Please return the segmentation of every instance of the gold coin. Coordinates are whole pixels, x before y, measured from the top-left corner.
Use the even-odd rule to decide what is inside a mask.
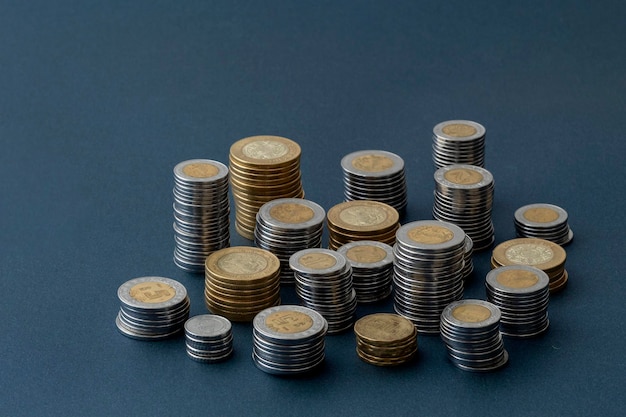
[[[452,183],[462,185],[471,185],[476,184],[483,180],[483,175],[476,171],[464,168],[456,168],[452,169],[444,173],[444,178]]]
[[[218,174],[219,170],[215,165],[208,163],[190,163],[192,164],[185,165],[182,170],[184,174],[190,177],[199,178],[209,178],[214,176]]]
[[[370,154],[359,156],[353,159],[351,163],[353,167],[359,170],[367,172],[381,172],[393,167],[394,163],[392,159],[386,156],[382,155]]]
[[[483,306],[476,304],[465,304],[457,307],[453,309],[451,313],[453,317],[462,322],[469,323],[476,323],[484,321],[491,317],[491,313],[489,309]]]
[[[147,281],[137,284],[130,288],[129,293],[130,297],[140,302],[152,304],[164,302],[173,298],[176,294],[176,290],[172,287],[162,282]]]
[[[302,332],[307,330],[313,326],[313,319],[307,314],[297,311],[288,310],[286,311],[278,311],[267,316],[265,320],[265,324],[267,328],[278,333],[285,334],[290,334]]]
[[[523,213],[524,218],[532,222],[541,223],[545,223],[552,222],[558,219],[559,213],[553,209],[542,207],[537,207],[535,208],[531,208],[527,210]]]
[[[562,268],[566,260],[566,253],[564,249],[557,244],[543,239],[533,238],[519,238],[506,241],[496,246],[493,252],[493,257],[497,264],[504,265],[527,265],[536,267],[545,271],[558,270]]]
[[[462,123],[454,123],[446,125],[442,128],[442,132],[447,135],[453,137],[467,137],[475,135],[477,132],[476,128],[470,125]]]
[[[298,262],[304,267],[312,269],[316,269],[320,270],[329,268],[333,266],[337,263],[336,259],[332,256],[328,254],[324,253],[313,252],[304,255],[298,258]]]
[[[436,245],[450,241],[454,237],[454,233],[446,227],[434,225],[426,225],[422,226],[418,226],[407,231],[407,237],[416,242],[424,244]]]
[[[359,263],[376,263],[381,261],[386,258],[387,252],[381,248],[373,245],[367,245],[363,244],[365,245],[356,246],[347,250],[346,253],[346,257],[351,261]]]
[[[402,341],[414,335],[415,333],[415,328],[412,322],[407,319],[396,314],[386,313],[371,314],[360,319],[354,324],[354,332],[358,337],[371,343],[386,343]]]
[[[291,202],[286,202],[273,206],[269,211],[269,215],[274,219],[281,222],[291,224],[297,224],[306,222],[312,219],[315,214],[311,208],[305,205]]]
[[[510,269],[500,272],[496,277],[496,281],[501,284],[507,287],[516,289],[527,288],[534,286],[539,281],[539,277],[534,273],[530,271],[519,269]]]
[[[341,203],[336,205],[329,210],[327,216],[328,222],[334,227],[340,230],[365,232],[366,231],[380,231],[389,229],[395,227],[399,220],[399,214],[393,207],[381,202],[366,200],[357,200]]]
[[[230,149],[230,156],[244,166],[250,166],[254,167],[263,166],[281,166],[288,165],[299,158],[301,153],[301,149],[299,145],[293,141],[284,137],[265,135],[246,137],[238,141],[233,144]]]
[[[279,271],[280,265],[279,259],[275,255],[268,251],[263,249],[252,247],[237,246],[222,249],[214,252],[206,258],[206,268],[210,273],[211,276],[218,277],[221,281],[234,282],[243,282],[266,281],[268,277],[273,276]]]

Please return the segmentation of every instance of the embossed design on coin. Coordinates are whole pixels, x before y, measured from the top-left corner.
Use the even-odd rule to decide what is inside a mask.
[[[159,303],[167,301],[173,298],[177,294],[174,288],[161,282],[148,281],[148,282],[139,283],[130,288],[129,294],[135,300],[146,303]]]
[[[460,321],[468,323],[476,323],[484,321],[488,319],[492,315],[489,309],[483,306],[475,304],[464,304],[453,309],[451,313],[453,317]]]
[[[496,278],[497,282],[507,287],[512,288],[520,289],[521,288],[528,288],[534,286],[539,281],[539,277],[535,274],[533,272],[519,269],[508,269],[510,270],[503,271],[498,274]]]
[[[369,154],[367,155],[363,155],[354,159],[352,162],[353,167],[360,170],[368,172],[380,172],[391,168],[394,164],[393,160],[386,156],[380,155]]]
[[[449,241],[454,237],[454,233],[450,230],[444,227],[438,226],[418,226],[408,231],[407,234],[409,238],[416,242],[427,244],[440,244]]]
[[[468,169],[462,168],[456,168],[448,171],[444,174],[444,178],[449,181],[456,184],[465,185],[469,185],[476,184],[483,180],[483,175],[476,171]]]
[[[311,220],[315,214],[313,210],[305,205],[293,203],[283,203],[275,206],[271,208],[270,213],[271,217],[284,223],[294,224],[301,223]]]
[[[552,222],[558,219],[559,213],[556,211],[549,208],[541,207],[531,208],[527,210],[523,213],[524,218],[530,221],[540,223],[545,223]]]
[[[313,319],[308,315],[304,313],[296,311],[279,311],[266,316],[265,324],[269,329],[278,333],[289,334],[306,331],[313,326]]]
[[[356,246],[350,249],[346,252],[346,256],[349,260],[360,263],[375,263],[383,260],[388,254],[381,248],[375,246],[367,245],[361,246]]]
[[[325,269],[329,268],[333,266],[337,263],[336,259],[332,256],[328,254],[322,253],[310,253],[303,256],[299,258],[299,262],[302,266],[313,269]]]
[[[387,218],[387,213],[379,208],[370,206],[354,205],[356,206],[349,207],[343,210],[339,215],[340,220],[350,225],[357,226],[370,226],[377,225],[384,222]]]
[[[258,140],[245,145],[242,149],[242,153],[246,156],[253,159],[262,159],[260,160],[275,159],[281,157],[287,154],[289,150],[285,144],[276,141],[268,140]]]
[[[547,246],[529,243],[525,243],[512,246],[505,251],[505,257],[511,262],[526,265],[538,265],[549,261],[554,257],[554,253],[551,248]]]
[[[358,320],[355,324],[355,332],[361,337],[370,341],[383,342],[387,342],[406,339],[415,333],[415,327],[409,320],[395,314],[383,313],[376,313],[364,317]]]
[[[231,274],[237,275],[254,274],[264,270],[268,265],[267,260],[258,254],[252,253],[241,253],[233,252],[235,253],[230,253],[223,256],[217,261],[217,266],[224,271]]]
[[[190,163],[192,164],[185,165],[182,170],[184,174],[190,177],[199,178],[209,178],[214,176],[219,173],[219,169],[215,166],[211,164],[205,163]]]
[[[453,137],[468,137],[477,134],[477,129],[471,125],[458,123],[452,123],[454,124],[449,124],[443,127],[442,130],[446,135]]]

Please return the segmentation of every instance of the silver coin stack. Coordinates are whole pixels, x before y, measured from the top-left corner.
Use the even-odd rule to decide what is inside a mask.
[[[314,202],[298,198],[280,198],[263,204],[257,213],[255,231],[255,246],[270,251],[279,259],[281,267],[280,274],[280,280],[282,284],[294,284],[295,280],[293,272],[289,266],[289,257],[300,250],[321,247],[322,237],[326,214],[324,209]]]
[[[492,212],[494,189],[494,182],[492,174],[484,168],[471,165],[449,165],[439,169],[434,173],[435,185],[433,215],[435,219],[451,222],[459,226],[473,239],[474,251],[480,251],[489,248],[494,242],[494,229],[491,216]]]
[[[441,320],[441,338],[446,346],[449,358],[454,365],[463,370],[478,372],[485,372],[497,370],[506,364],[508,360],[508,354],[504,347],[502,336],[498,329],[501,315],[499,309],[491,303],[481,300],[461,300],[452,303],[443,310]]]
[[[185,321],[189,318],[190,301],[185,287],[180,283],[169,278],[152,276],[136,278],[128,281],[119,287],[117,294],[121,303],[120,310],[116,318],[117,327],[122,334],[133,339],[152,341],[164,339],[178,334],[183,328]]]
[[[499,308],[501,312],[500,329],[501,333],[507,336],[522,338],[534,337],[545,332],[549,326],[548,312],[549,294],[549,277],[545,272],[535,267],[523,265],[505,266],[493,269],[486,275],[486,291],[488,300]]]
[[[210,363],[222,361],[230,357],[233,352],[233,339],[231,322],[222,316],[209,314],[204,314],[192,317],[187,320],[184,326],[186,343],[186,352],[189,358],[197,362]]]
[[[441,311],[450,303],[463,297],[464,288],[463,273],[465,250],[465,234],[462,229],[455,225],[447,222],[423,220],[405,224],[398,231],[396,237],[397,241],[393,248],[394,258],[394,271],[393,275],[394,291],[394,308],[397,313],[412,321],[420,333],[435,334],[439,332]]]
[[[399,213],[403,213],[407,205],[407,189],[404,164],[403,159],[394,153],[380,150],[364,150],[351,153],[342,158],[341,165],[343,172],[344,195],[345,201],[362,200],[371,200],[385,203],[396,209]]]
[[[393,250],[391,246],[381,242],[364,240],[347,243],[336,250],[341,254],[344,255],[349,262],[352,268],[352,275],[353,287],[356,293],[357,303],[370,303],[379,301],[388,297],[392,293],[393,271]]]
[[[292,255],[289,262],[290,268],[294,271],[295,279],[295,290],[304,305],[320,313],[328,323],[328,334],[335,334],[351,328],[354,322],[357,301],[352,278],[352,269],[345,256],[333,250],[321,248],[312,248],[299,251]]]
[[[568,213],[562,208],[555,205],[542,203],[525,205],[514,212],[514,220],[517,237],[539,238],[550,241],[563,246],[571,242],[573,238],[573,233],[568,224]]]
[[[204,263],[207,256],[215,251],[229,246],[230,239],[229,226],[228,169],[225,165],[217,161],[202,159],[196,159],[181,162],[174,167],[174,185],[173,194],[174,222],[173,226],[175,242],[174,263],[182,269],[190,272],[199,273],[204,271]]]
[[[452,120],[438,123],[433,129],[433,143],[432,147],[434,164],[437,169],[447,165],[456,164],[466,164],[484,167],[485,155],[485,141],[486,129],[480,124],[472,121],[462,120]]]
[[[307,373],[316,369],[323,363],[325,356],[325,338],[328,328],[327,322],[320,314],[313,310],[305,307],[292,305],[282,305],[263,310],[254,317],[253,324],[253,343],[252,358],[256,366],[261,370],[270,374],[283,375],[295,375]]]
[[[464,255],[464,259],[463,278],[466,282],[468,280],[474,269],[473,258],[473,242],[471,238],[466,234],[465,238]]]

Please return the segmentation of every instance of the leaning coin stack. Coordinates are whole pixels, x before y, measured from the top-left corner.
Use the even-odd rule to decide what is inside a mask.
[[[551,241],[563,246],[571,242],[573,238],[573,233],[568,224],[568,215],[566,211],[560,207],[549,204],[539,203],[524,206],[515,211],[514,218],[516,233],[518,237],[539,238]]]
[[[492,254],[491,263],[492,269],[503,266],[516,265],[526,265],[535,267],[545,272],[549,278],[549,290],[551,294],[557,293],[565,288],[568,280],[568,274],[565,269],[566,253],[564,249],[559,245],[544,239],[530,238],[518,238],[503,242],[495,247]]]
[[[280,279],[282,284],[293,284],[295,280],[293,273],[289,266],[289,257],[301,249],[321,247],[323,230],[326,213],[322,207],[315,203],[304,199],[294,198],[281,198],[264,204],[257,214],[257,220],[255,230],[255,242],[256,246],[274,253],[280,261],[281,265]]]
[[[229,216],[230,212],[228,194],[228,168],[223,164],[217,161],[202,159],[195,159],[181,162],[175,166],[173,196],[174,222],[173,226],[175,237],[174,263],[181,268],[191,272],[202,272],[204,268],[204,261],[209,254],[222,248],[229,246]]]
[[[363,317],[356,322],[354,328],[357,346],[356,350],[359,357],[367,363],[379,366],[392,366],[404,364],[414,357],[418,349],[417,336],[417,331],[412,323],[405,318],[396,314],[384,313],[377,313]]]
[[[473,253],[473,242],[471,238],[466,234],[465,238],[464,255],[463,278],[466,282],[474,270],[473,259],[472,260]]]
[[[257,313],[266,308],[280,304],[280,263],[277,257],[270,252],[259,248],[238,246],[223,249],[212,254],[206,259],[205,290],[205,302],[208,309],[215,314],[223,316],[232,321],[243,322],[252,320]]]
[[[447,348],[449,358],[455,366],[465,371],[484,372],[497,370],[506,364],[508,360],[508,354],[504,347],[503,341],[499,329],[499,324],[501,316],[500,310],[490,302],[479,300],[459,300],[446,307],[442,313],[441,322],[441,337]]]
[[[399,213],[403,213],[407,205],[407,187],[403,159],[397,155],[390,152],[379,150],[364,150],[351,153],[342,158],[341,165],[343,172],[344,196],[346,201],[359,200],[371,200],[385,203],[395,208]]]
[[[367,240],[379,241],[392,246],[395,242],[395,234],[399,227],[399,212],[388,204],[369,200],[358,200],[340,203],[332,207],[327,214],[327,223],[329,234],[329,249],[335,250],[343,245],[354,241]]]
[[[459,226],[473,239],[474,251],[484,250],[492,245],[494,240],[494,229],[491,217],[493,201],[494,187],[493,177],[490,172],[480,167],[469,165],[449,165],[439,169],[434,173],[435,185],[433,215],[435,219],[451,222]]]
[[[356,293],[353,288],[352,277],[352,269],[346,258],[336,251],[320,248],[312,248],[299,251],[290,257],[289,265],[294,272],[295,280],[295,290],[305,306],[313,309],[322,315],[328,323],[328,334],[334,334],[345,330],[353,326],[356,307]]]
[[[353,287],[356,293],[357,303],[368,303],[380,301],[388,297],[392,291],[393,269],[393,250],[391,246],[381,242],[364,240],[366,241],[357,241],[346,244],[337,249],[340,254],[344,255],[349,262],[352,268],[352,273]]]
[[[253,343],[252,358],[256,366],[261,370],[270,374],[283,375],[296,375],[311,372],[317,368],[323,363],[325,356],[325,338],[328,327],[326,320],[317,312],[306,307],[291,305],[283,305],[266,309],[258,313],[253,320]]]
[[[301,181],[300,160],[301,150],[298,144],[289,139],[276,136],[254,136],[239,140],[231,146],[229,158],[230,176],[230,183],[236,210],[235,221],[236,230],[242,236],[250,240],[254,240],[254,232],[257,212],[264,203],[279,198],[303,198],[304,194]]]
[[[463,277],[465,234],[458,226],[447,222],[425,220],[405,224],[398,231],[396,244],[394,248],[394,308],[397,313],[412,321],[420,333],[434,334],[439,332],[441,312],[449,303],[462,298],[464,287]]]
[[[121,304],[120,310],[116,318],[116,324],[120,332],[127,337],[140,340],[161,340],[177,334],[182,331],[185,321],[189,318],[190,301],[185,287],[180,283],[169,278],[152,276],[136,278],[128,281],[120,286],[117,293]]]
[[[502,266],[492,270],[486,275],[486,292],[488,300],[499,308],[501,312],[500,329],[501,333],[508,336],[524,338],[536,336],[546,331],[549,326],[548,314],[547,310],[549,301],[549,279],[546,273],[537,268],[524,265]]]
[[[485,141],[486,129],[480,124],[472,121],[462,120],[451,120],[437,124],[433,129],[433,160],[434,164],[437,169],[447,165],[458,164],[466,164],[484,167],[485,155]]]
[[[192,317],[188,319],[184,326],[185,329],[186,351],[189,358],[195,361],[209,363],[221,361],[231,356],[233,352],[233,342],[232,327],[229,320],[221,316],[209,314],[205,314]]]

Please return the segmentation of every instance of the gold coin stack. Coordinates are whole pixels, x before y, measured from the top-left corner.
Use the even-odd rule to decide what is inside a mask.
[[[404,364],[414,357],[418,349],[417,336],[417,331],[411,321],[399,315],[390,313],[377,313],[363,317],[356,322],[354,328],[357,346],[356,351],[359,358],[368,363],[379,366],[392,366]]]
[[[278,198],[304,198],[304,193],[301,181],[300,161],[301,151],[300,146],[291,140],[283,137],[262,135],[244,138],[231,145],[229,159],[230,183],[236,211],[235,216],[235,228],[240,235],[250,240],[254,240],[254,233],[257,212],[263,204]]]
[[[491,260],[491,265],[493,269],[503,266],[518,265],[526,265],[535,267],[545,272],[549,278],[549,288],[551,295],[564,289],[568,280],[568,274],[565,269],[566,253],[564,249],[559,245],[547,240],[535,238],[518,238],[503,242],[494,248]]]
[[[329,249],[336,250],[343,245],[354,241],[369,240],[381,242],[393,246],[395,242],[395,235],[400,226],[398,211],[389,205],[381,202],[368,200],[356,200],[341,203],[334,206],[327,212],[327,223],[329,234]]]
[[[213,253],[206,259],[205,290],[205,302],[208,309],[215,314],[223,316],[232,321],[240,322],[251,321],[257,313],[267,308],[280,304],[280,263],[277,257],[267,250],[251,247],[238,246],[223,249]]]

